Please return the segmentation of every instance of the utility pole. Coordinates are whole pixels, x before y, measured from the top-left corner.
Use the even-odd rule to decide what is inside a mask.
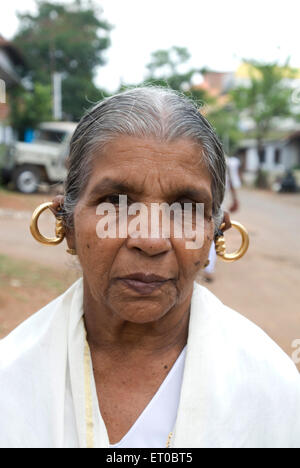
[[[53,119],[56,120],[61,120],[62,118],[62,91],[61,93],[62,87],[62,73],[57,72],[53,72],[52,78],[53,84],[52,82],[53,90]]]
[[[54,10],[52,10],[49,15],[49,28],[50,34],[49,41],[50,39],[49,48],[50,62],[50,66],[52,85],[52,111],[54,120],[62,120],[62,76],[63,74],[56,71],[56,61],[55,38],[55,22],[59,14]]]

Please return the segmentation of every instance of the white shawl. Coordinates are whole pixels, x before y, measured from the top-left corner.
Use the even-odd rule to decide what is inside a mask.
[[[192,301],[186,359],[179,407],[171,447],[187,448],[202,447],[218,448],[225,447],[289,448],[300,447],[300,376],[293,363],[275,343],[261,330],[242,316],[225,306],[205,288],[195,283]],[[91,369],[83,322],[82,298],[83,292],[82,280],[79,280],[65,293],[25,321],[0,342],[0,447],[18,448],[109,447],[108,435],[99,410],[94,379]]]

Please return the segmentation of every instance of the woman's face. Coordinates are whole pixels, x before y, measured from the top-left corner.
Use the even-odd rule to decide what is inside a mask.
[[[106,145],[105,149],[95,156],[90,178],[83,194],[76,207],[74,215],[74,231],[68,235],[68,244],[76,249],[83,271],[86,302],[98,305],[100,311],[102,306],[123,320],[139,323],[153,322],[165,316],[171,309],[184,303],[192,294],[194,279],[207,260],[210,246],[213,236],[211,177],[202,160],[201,148],[190,141],[183,139],[168,144],[154,139],[141,139],[133,137],[121,136]],[[169,237],[158,236],[145,238],[117,237],[100,238],[97,234],[97,225],[105,215],[96,214],[97,207],[101,202],[111,203],[115,207],[118,224],[119,208],[119,195],[127,195],[128,204],[140,202],[150,209],[150,203],[204,203],[204,242],[202,247],[197,249],[187,249],[186,244],[187,238],[175,238],[172,228],[175,219],[171,219],[171,233]],[[151,227],[151,215],[148,219],[149,234]],[[132,215],[128,217],[128,223],[136,217]],[[148,275],[155,275],[162,278],[151,277]]]

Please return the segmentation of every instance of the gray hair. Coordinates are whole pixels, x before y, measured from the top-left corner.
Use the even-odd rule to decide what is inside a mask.
[[[116,137],[122,135],[138,137],[153,137],[162,141],[171,142],[180,138],[190,139],[201,147],[204,161],[212,177],[213,215],[216,230],[218,229],[223,217],[221,206],[224,196],[226,172],[225,158],[221,143],[212,127],[199,111],[195,103],[190,99],[170,89],[152,86],[131,89],[103,100],[97,104],[82,117],[75,131],[70,144],[70,152],[68,160],[68,166],[69,170],[65,185],[65,198],[64,205],[65,219],[67,226],[72,227],[74,209],[87,184],[92,168],[92,162],[95,152],[103,149],[104,145]]]

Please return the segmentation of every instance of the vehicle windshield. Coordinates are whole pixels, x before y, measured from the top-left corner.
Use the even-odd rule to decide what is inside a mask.
[[[38,129],[36,132],[35,140],[38,142],[43,142],[60,144],[64,139],[66,135],[66,132],[61,131],[57,130],[42,129]]]

